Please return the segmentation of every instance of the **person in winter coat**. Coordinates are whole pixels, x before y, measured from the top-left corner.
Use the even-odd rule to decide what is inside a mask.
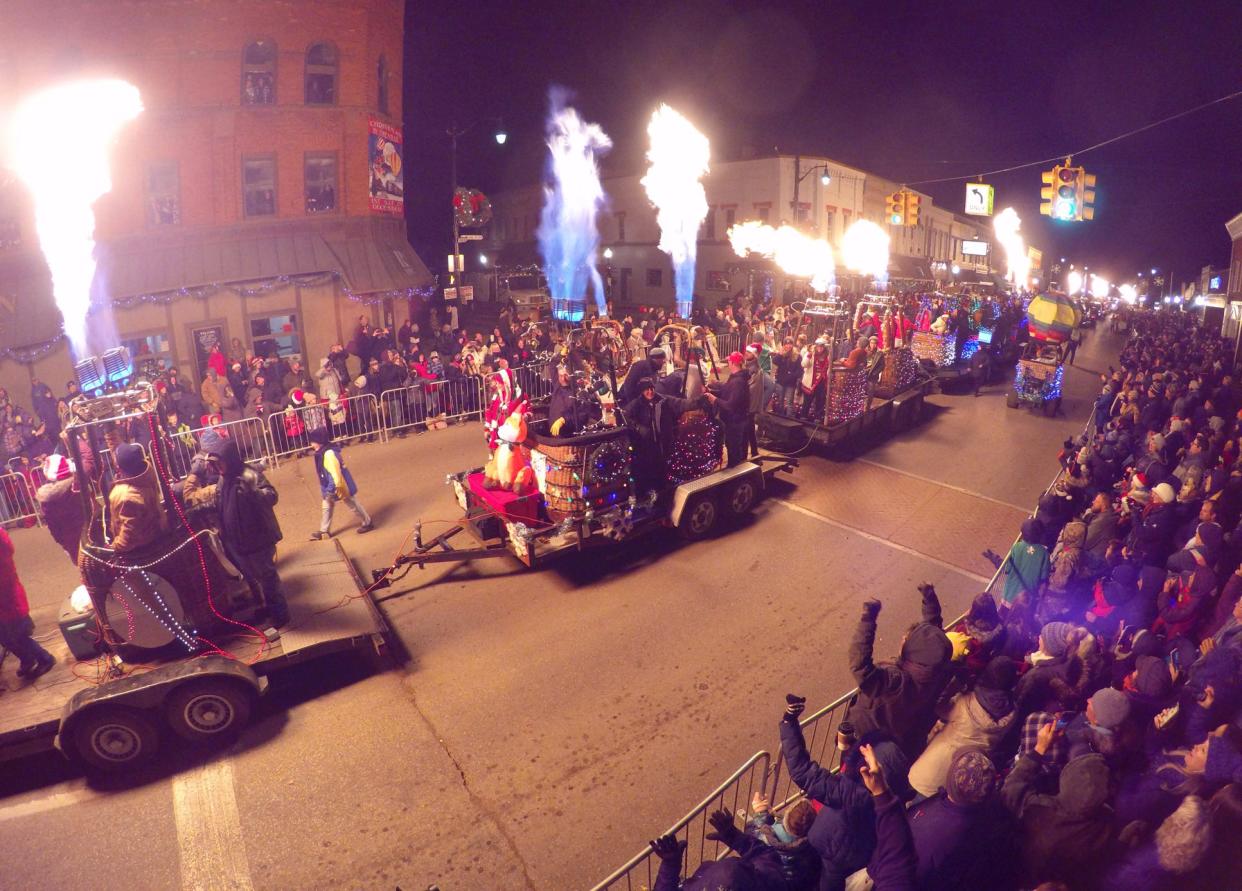
[[[862,780],[872,797],[875,822],[876,846],[866,870],[875,891],[914,891],[917,887],[917,855],[909,822],[902,799],[889,790],[889,774],[879,763],[873,746],[863,744],[858,748],[865,761],[860,768]]]
[[[794,347],[794,339],[786,337],[783,343],[781,351],[773,357],[774,372],[777,389],[777,408],[780,413],[792,417],[795,412],[795,398],[802,376],[801,359]]]
[[[1019,540],[1012,546],[1006,561],[1008,569],[1001,597],[1004,605],[1011,608],[1020,595],[1025,594],[1029,601],[1035,601],[1050,572],[1050,562],[1047,549],[1042,542],[1044,532],[1041,523],[1032,517],[1022,523]]]
[[[800,387],[803,395],[801,416],[803,420],[819,423],[824,420],[826,400],[827,377],[831,370],[831,357],[824,342],[817,339],[813,346],[804,348],[801,360],[802,372]]]
[[[19,658],[18,677],[34,679],[50,670],[55,663],[56,659],[33,639],[34,624],[30,618],[27,596],[17,572],[14,557],[14,547],[8,532],[0,526],[0,645]]]
[[[135,443],[123,443],[116,447],[114,454],[117,474],[109,495],[111,545],[117,552],[127,552],[140,549],[156,540],[166,528],[165,515],[160,503],[160,494],[153,472],[147,461],[142,446]]]
[[[1039,648],[1028,656],[1031,666],[1018,683],[1015,695],[1018,715],[1022,719],[1034,711],[1056,712],[1074,705],[1069,701],[1076,691],[1083,672],[1083,665],[1077,657],[1078,646],[1086,634],[1084,630],[1069,623],[1057,621],[1045,624],[1039,633]]]
[[[727,465],[732,468],[747,459],[748,428],[753,432],[753,423],[750,419],[749,407],[750,403],[749,376],[743,367],[744,359],[741,353],[735,351],[728,356],[729,378],[721,385],[710,385],[707,397],[710,403],[716,405],[720,419],[724,427],[725,445],[727,453]]]
[[[1113,838],[1112,811],[1109,805],[1109,770],[1102,755],[1092,754],[1071,760],[1061,772],[1056,795],[1041,794],[1035,789],[1041,762],[1056,737],[1055,725],[1050,722],[1040,728],[1034,750],[1021,756],[1002,787],[1002,803],[1019,821],[1022,852],[1023,887],[1032,887],[1043,881],[1064,881],[1078,887],[1089,887]]]
[[[903,639],[898,661],[878,664],[872,660],[877,620],[882,604],[876,600],[867,601],[849,649],[850,668],[859,689],[858,697],[844,719],[852,722],[860,735],[875,731],[891,736],[909,759],[917,758],[925,745],[928,732],[935,721],[937,703],[950,675],[951,645],[943,629],[940,604],[933,585],[923,584],[918,587],[922,598],[922,621],[911,628]]]
[[[356,501],[357,486],[341,458],[339,446],[333,442],[330,432],[324,427],[310,432],[308,436],[313,452],[315,467],[321,490],[322,500],[321,528],[310,536],[310,540],[321,540],[330,537],[330,527],[336,501],[340,501],[357,515],[360,524],[356,530],[359,535],[373,531],[374,526],[370,516],[360,502]]]
[[[936,794],[946,783],[952,762],[959,752],[970,749],[991,753],[1013,725],[1015,718],[1013,688],[1017,673],[1015,664],[1007,657],[999,656],[992,660],[979,678],[973,690],[960,693],[949,703],[947,716],[934,730],[926,748],[910,768],[909,783],[920,794],[929,797]]]
[[[824,804],[806,836],[821,859],[819,891],[839,891],[845,887],[846,877],[866,866],[870,860],[875,846],[874,802],[862,780],[863,748],[873,748],[889,785],[896,791],[898,800],[907,800],[912,794],[905,777],[909,762],[895,744],[874,733],[864,735],[849,753],[840,771],[834,772],[825,769],[810,757],[798,718],[806,704],[793,697],[787,697],[788,707],[780,725],[781,749],[791,779],[811,799]]]
[[[1051,558],[1051,567],[1045,591],[1037,607],[1036,616],[1039,621],[1046,622],[1081,614],[1086,587],[1083,546],[1087,528],[1085,522],[1075,521],[1066,524],[1062,530],[1058,544]]]
[[[753,839],[748,839],[747,852],[740,857],[728,857],[703,862],[685,882],[681,884],[684,854],[687,842],[667,834],[648,843],[661,862],[651,891],[775,891],[784,887],[784,879],[779,856],[774,849]]]
[[[1173,536],[1178,522],[1174,504],[1175,494],[1170,484],[1162,482],[1152,489],[1152,500],[1143,510],[1141,516],[1136,521],[1127,543],[1127,549],[1133,558],[1146,565],[1163,566],[1173,550]]]
[[[721,810],[714,811],[707,820],[714,830],[706,834],[706,838],[722,842],[737,854],[745,856],[755,844],[767,845],[775,850],[779,856],[784,880],[780,885],[774,886],[774,891],[814,891],[818,886],[820,863],[818,855],[806,836],[816,817],[815,810],[808,800],[802,799],[790,807],[778,822],[770,814],[770,804],[761,796],[757,795],[751,803],[755,816],[745,832],[738,830],[731,813]]]
[[[1012,860],[1007,855],[1017,835],[1010,816],[1000,808],[995,793],[999,787],[999,775],[991,759],[979,749],[963,749],[956,754],[948,767],[944,787],[935,795],[912,806],[908,814],[917,860],[916,887],[921,891],[974,891],[978,889],[1007,887]]]
[[[756,423],[758,415],[763,412],[764,404],[765,378],[760,365],[761,344],[749,344],[746,349],[743,366],[748,375],[748,416],[746,424],[746,444],[750,456],[757,456],[759,452]]]
[[[223,406],[223,397],[220,377],[214,367],[209,367],[200,388],[200,394],[203,405],[207,412],[214,414],[220,414]]]
[[[35,493],[45,523],[54,540],[63,548],[75,567],[78,562],[81,535],[86,519],[72,464],[60,454],[53,453],[44,460],[44,475],[47,480]]]
[[[1182,572],[1168,577],[1158,602],[1158,616],[1152,629],[1168,638],[1193,637],[1199,625],[1208,616],[1217,587],[1215,573],[1207,567],[1200,567],[1192,572]]]
[[[1082,545],[1088,564],[1093,567],[1102,567],[1105,562],[1108,548],[1116,536],[1117,530],[1117,516],[1111,496],[1105,492],[1097,493],[1084,517],[1086,524],[1086,534]]]
[[[1200,865],[1212,844],[1212,824],[1202,799],[1195,795],[1188,795],[1178,808],[1162,822],[1151,840],[1135,848],[1109,869],[1100,884],[1101,891],[1173,891],[1187,887],[1186,876]]]
[[[290,622],[289,609],[275,563],[276,545],[283,537],[274,509],[279,495],[262,472],[244,463],[235,440],[221,438],[212,443],[206,459],[206,467],[197,461],[183,487],[183,497],[191,507],[214,502],[217,513],[216,524],[226,553],[245,578],[255,596],[262,599],[273,627],[278,628]],[[215,474],[218,480],[214,485],[206,484],[209,472]]]
[[[641,491],[660,490],[667,476],[667,461],[673,449],[678,420],[684,413],[698,407],[701,401],[659,394],[654,379],[645,378],[637,382],[638,396],[623,406],[622,411],[634,446],[633,467],[636,484]]]
[[[1122,628],[1136,629],[1148,627],[1156,616],[1155,604],[1140,596],[1137,585],[1140,574],[1134,565],[1124,563],[1115,567],[1109,576],[1097,582],[1094,589],[1092,606],[1086,612],[1085,619],[1088,629],[1101,636],[1111,644],[1115,642]]]
[[[1208,849],[1198,867],[1186,877],[1180,887],[1200,891],[1209,891],[1226,888],[1242,874],[1242,846],[1237,845],[1237,839],[1242,837],[1242,785],[1231,783],[1216,791],[1206,805],[1209,817],[1211,839]]]

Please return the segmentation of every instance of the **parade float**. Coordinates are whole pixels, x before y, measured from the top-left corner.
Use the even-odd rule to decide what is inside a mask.
[[[1050,417],[1060,408],[1064,370],[1065,347],[1081,317],[1080,311],[1063,293],[1049,292],[1032,298],[1027,307],[1028,325],[1030,337],[1016,366],[1013,385],[1007,396],[1007,405],[1011,408],[1023,406],[1042,409]]]

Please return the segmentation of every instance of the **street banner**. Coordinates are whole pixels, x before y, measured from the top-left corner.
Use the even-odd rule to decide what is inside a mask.
[[[991,216],[993,212],[994,200],[994,186],[982,183],[966,183],[965,213],[969,215]]]
[[[368,147],[369,167],[369,207],[372,212],[393,214],[399,216],[403,214],[404,177],[401,130],[371,116],[369,120]]]

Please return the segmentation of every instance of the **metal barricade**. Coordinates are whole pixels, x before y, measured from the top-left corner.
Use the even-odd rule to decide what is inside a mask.
[[[755,791],[764,791],[770,763],[770,753],[760,750],[693,809],[664,833],[674,835],[687,842],[681,877],[683,881],[705,861],[718,859],[729,850],[722,843],[706,839],[709,814],[718,809],[726,810],[745,821],[749,814],[751,797]],[[653,887],[660,862],[649,847],[634,856],[624,865],[594,887],[591,891],[644,891]]]
[[[485,406],[481,378],[470,376],[453,380],[421,381],[405,387],[384,391],[378,401],[386,432],[402,431],[425,423],[430,419],[451,420],[465,419],[480,416]]]
[[[201,440],[204,433],[210,429],[222,437],[234,440],[244,461],[274,463],[275,458],[273,445],[268,435],[267,425],[262,417],[249,417],[176,433],[165,433],[165,443],[169,457],[169,469],[174,478],[180,479],[187,476],[195,456],[201,449]]]
[[[374,438],[387,439],[379,402],[373,394],[367,393],[334,400],[327,400],[286,409],[268,416],[266,420],[267,434],[271,443],[273,457],[279,458],[297,454],[310,448],[309,434],[312,430],[326,428],[334,439]]]
[[[741,333],[734,331],[715,335],[714,342],[714,347],[722,364],[726,361],[728,356],[733,352],[742,352]]]
[[[523,393],[531,400],[538,400],[550,397],[555,383],[550,377],[550,362],[528,364],[512,369],[517,383],[521,388]]]
[[[40,517],[30,480],[25,474],[11,472],[0,475],[0,523],[21,522],[33,520],[40,523]]]

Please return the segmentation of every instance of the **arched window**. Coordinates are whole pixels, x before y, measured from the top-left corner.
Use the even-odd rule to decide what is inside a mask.
[[[277,55],[275,42],[268,40],[260,40],[248,44],[243,51],[241,101],[242,105],[265,105],[276,104],[276,73]]]
[[[305,73],[305,104],[322,105],[332,105],[336,103],[338,63],[336,47],[328,43],[315,43],[307,51]]]
[[[386,58],[381,54],[377,64],[377,107],[379,111],[385,114],[389,112],[389,95],[388,72]]]

